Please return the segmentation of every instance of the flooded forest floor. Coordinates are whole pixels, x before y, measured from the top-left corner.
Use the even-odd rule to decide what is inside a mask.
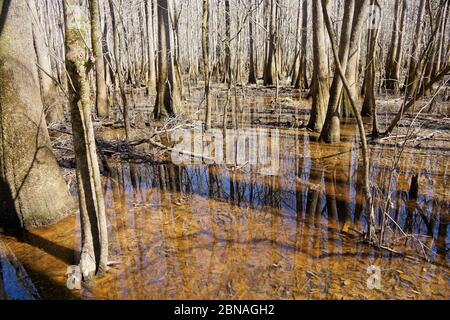
[[[275,89],[235,88],[229,93],[223,88],[214,88],[212,138],[193,127],[170,131],[168,124],[150,122],[148,106],[153,103],[136,91],[132,115],[133,130],[130,141],[139,141],[150,137],[159,143],[172,147],[182,145],[197,154],[196,142],[208,140],[215,143],[214,156],[223,162],[207,163],[171,153],[151,144],[137,143],[132,151],[124,147],[124,133],[118,110],[111,122],[95,124],[101,154],[112,266],[106,276],[96,280],[78,292],[66,289],[66,269],[77,262],[80,246],[79,220],[75,214],[47,229],[33,230],[17,236],[0,235],[1,239],[23,265],[42,298],[51,299],[450,299],[449,223],[450,219],[450,103],[439,98],[420,114],[406,114],[395,134],[397,138],[382,138],[370,143],[370,174],[378,217],[385,207],[394,221],[389,226],[389,250],[374,249],[362,241],[368,222],[362,196],[362,167],[356,125],[353,119],[342,120],[342,143],[331,145],[318,143],[318,134],[302,128],[308,121],[311,104],[304,92],[281,87],[278,102],[274,101]],[[55,152],[75,197],[76,192],[70,124],[50,126]],[[190,89],[191,96],[185,101],[188,115],[183,120],[193,124],[204,118],[201,86]],[[385,95],[378,97],[380,127],[384,128],[400,107],[401,97]],[[369,270],[373,265],[381,271],[380,288],[368,288]],[[411,194],[411,181],[418,181],[418,194]],[[424,102],[417,105],[416,112],[422,108]],[[227,120],[222,119],[226,105]],[[370,133],[370,119],[365,130]],[[393,170],[396,159],[399,166]]]

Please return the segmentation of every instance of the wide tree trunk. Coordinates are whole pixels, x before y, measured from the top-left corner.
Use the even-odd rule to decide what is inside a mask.
[[[180,90],[180,85],[177,80],[173,59],[172,45],[170,33],[171,33],[169,14],[169,0],[158,0],[157,4],[158,20],[158,42],[159,47],[158,54],[158,70],[157,91],[157,95],[154,112],[155,119],[159,120],[168,117],[172,117],[182,112],[182,106]]]
[[[363,28],[367,17],[368,11],[367,9],[371,0],[358,0],[355,4],[355,10],[353,19],[353,23],[350,42],[350,46],[346,72],[346,78],[348,81],[352,95],[356,100],[359,96],[359,66],[361,39]],[[351,103],[347,93],[344,91],[343,97],[342,116],[347,117],[353,115]]]
[[[9,228],[28,228],[46,226],[56,222],[67,215],[73,204],[65,182],[60,171],[52,150],[46,123],[39,87],[39,81],[33,42],[31,19],[26,1],[20,1],[0,0],[0,7],[0,162],[0,225]]]
[[[320,141],[330,143],[335,143],[340,142],[340,116],[339,103],[341,100],[343,88],[343,84],[340,76],[338,72],[335,72],[330,92],[330,96],[325,123],[320,136]],[[343,70],[346,70],[347,66],[351,35],[353,18],[355,4],[355,0],[344,0],[344,14],[340,40],[339,55],[339,59]],[[327,0],[322,0],[323,6],[326,6],[329,1]]]
[[[76,162],[76,170],[82,238],[82,245],[80,266],[84,279],[89,280],[96,274],[101,274],[107,271],[108,253],[107,229],[105,208],[96,148],[95,137],[92,120],[91,109],[90,92],[87,77],[92,61],[86,61],[86,54],[84,40],[88,33],[88,27],[83,24],[83,12],[80,0],[64,0],[66,61],[66,67],[70,83],[69,90],[69,99],[71,114],[73,140]]]
[[[320,132],[325,121],[326,113],[326,108],[328,104],[329,96],[328,67],[328,63],[327,52],[325,42],[325,32],[321,0],[313,1],[313,22],[315,26],[313,29],[313,60],[314,68],[313,72],[312,91],[313,100],[312,105],[311,115],[308,126],[309,129]]]

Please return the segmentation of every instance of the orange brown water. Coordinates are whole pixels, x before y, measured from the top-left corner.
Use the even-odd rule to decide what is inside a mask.
[[[361,171],[354,125],[344,125],[343,142],[332,147],[316,143],[309,132],[293,129],[280,130],[280,168],[276,175],[261,175],[253,164],[234,169],[216,165],[194,165],[114,163],[111,174],[103,178],[110,243],[110,260],[116,262],[107,275],[80,291],[69,292],[65,286],[65,273],[68,265],[74,264],[79,250],[79,222],[73,216],[46,230],[34,230],[18,238],[6,237],[5,241],[24,265],[44,298],[123,299],[405,299],[449,299],[449,193],[448,155],[406,150],[398,170],[393,174],[391,216],[405,232],[414,234],[432,249],[429,263],[420,258],[420,250],[414,240],[397,242],[394,247],[400,254],[372,249],[363,242],[359,232],[364,232],[367,224],[365,209],[362,204]],[[381,190],[386,190],[394,150],[374,146],[371,151],[371,182]],[[367,268],[373,264],[381,269],[381,289],[371,290],[367,287]],[[421,172],[419,198],[410,200],[408,193],[411,176]],[[394,240],[402,236],[397,230],[389,236]]]

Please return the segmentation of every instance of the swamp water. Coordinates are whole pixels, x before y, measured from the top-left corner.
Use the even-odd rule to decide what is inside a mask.
[[[419,241],[403,238],[393,223],[389,226],[396,231],[389,235],[397,253],[373,249],[363,242],[361,234],[366,228],[366,212],[362,202],[360,151],[353,124],[343,125],[343,142],[334,146],[322,145],[314,141],[312,133],[297,129],[255,129],[249,124],[240,129],[227,130],[222,141],[224,159],[229,153],[232,160],[222,164],[126,163],[111,163],[112,172],[103,178],[110,243],[110,260],[115,262],[106,276],[79,291],[69,291],[66,287],[66,270],[76,259],[79,249],[79,223],[76,217],[70,217],[48,229],[31,231],[18,238],[2,237],[25,267],[44,298],[123,299],[408,299],[450,299],[449,236],[450,207],[449,158],[446,154],[407,149],[392,180],[391,216],[402,229],[432,249],[426,252],[431,262],[422,259]],[[376,195],[386,189],[395,150],[374,145],[371,149],[371,178]],[[256,135],[261,143],[254,158],[229,151],[233,144],[248,147],[249,139],[241,138]],[[380,288],[370,288],[368,270],[372,265],[380,271]],[[408,192],[412,177],[419,173],[420,187],[417,199],[411,198]],[[262,160],[260,156],[263,148],[268,156]]]

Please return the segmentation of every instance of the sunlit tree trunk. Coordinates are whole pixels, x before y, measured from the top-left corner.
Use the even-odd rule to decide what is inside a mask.
[[[343,85],[339,73],[335,72],[330,92],[330,96],[325,123],[320,136],[321,142],[334,143],[340,142],[340,116],[339,103],[341,99],[343,89]],[[342,68],[346,71],[349,52],[353,18],[355,4],[355,0],[344,0],[344,11],[343,22],[341,30],[339,53],[339,57]],[[325,8],[329,4],[329,0],[322,0],[322,4]]]
[[[156,64],[155,49],[154,32],[153,15],[152,4],[152,0],[146,0],[145,6],[146,20],[147,37],[148,47],[148,83],[147,83],[149,94],[156,94]]]
[[[376,107],[375,85],[376,77],[376,56],[377,44],[379,33],[379,28],[372,27],[369,31],[368,39],[369,39],[368,47],[366,71],[364,83],[364,93],[365,93],[363,105],[361,113],[362,116],[371,116],[376,117],[376,113],[373,112]],[[373,3],[377,3],[377,0],[376,1]]]
[[[154,113],[155,119],[163,119],[167,117],[172,117],[182,112],[181,96],[178,82],[176,78],[172,53],[171,32],[169,16],[169,5],[168,0],[157,0],[158,24],[158,42],[159,47],[158,54],[158,68],[157,91],[157,95]]]
[[[89,0],[90,16],[91,20],[91,41],[94,55],[95,59],[95,68],[96,90],[96,108],[97,114],[99,118],[105,118],[109,116],[109,109],[107,97],[107,93],[106,80],[105,61],[103,57],[103,49],[101,41],[102,37],[101,32],[99,10],[99,0]]]
[[[406,10],[405,5],[407,1],[401,0],[395,0],[395,6],[394,13],[393,26],[391,34],[391,40],[385,66],[386,79],[385,79],[383,84],[384,88],[392,90],[397,93],[399,92],[399,83],[400,73],[399,65],[402,62],[398,60],[401,54],[401,40],[402,34],[404,27],[404,21]]]
[[[57,85],[52,77],[54,76],[50,58],[50,54],[48,46],[45,40],[44,27],[38,20],[38,14],[36,9],[36,5],[34,1],[28,1],[29,7],[31,13],[30,18],[32,22],[33,40],[35,50],[37,58],[38,70],[42,100],[46,116],[47,123],[59,122],[64,121],[64,111],[63,104],[59,101]]]
[[[352,95],[358,102],[359,92],[359,66],[361,39],[362,34],[368,13],[368,7],[371,0],[358,0],[355,4],[355,10],[353,20],[353,24],[351,33],[349,53],[347,64],[346,77],[348,81]],[[346,92],[344,91],[342,102],[343,102],[342,109],[342,116],[349,117],[352,113],[352,109],[349,98]]]
[[[28,228],[46,226],[56,222],[66,216],[73,204],[66,185],[52,150],[39,88],[39,82],[35,52],[33,46],[33,35],[31,17],[26,1],[20,1],[0,0],[0,147],[0,226],[7,228]]]
[[[107,271],[108,247],[106,217],[103,193],[101,184],[91,112],[90,92],[87,77],[92,61],[86,61],[86,49],[84,45],[88,34],[88,28],[83,21],[83,13],[80,0],[65,0],[64,4],[65,28],[66,64],[69,80],[69,94],[74,148],[77,167],[76,171],[78,190],[80,217],[82,233],[82,245],[80,266],[84,279],[89,280],[96,274],[101,274]]]
[[[209,50],[209,0],[203,0],[203,7],[202,30],[202,47],[203,57],[204,71],[205,93],[206,112],[205,119],[205,126],[206,130],[211,129],[211,112],[210,89],[210,73]]]
[[[420,83],[420,77],[419,72],[421,68],[419,59],[422,46],[423,26],[423,22],[427,0],[420,0],[419,9],[415,29],[415,34],[414,38],[412,42],[411,52],[410,63],[408,74],[406,81],[406,93],[408,97],[413,96],[417,89]]]
[[[113,90],[119,89],[120,94],[122,102],[122,112],[124,124],[125,129],[126,141],[129,141],[131,133],[131,125],[129,117],[129,108],[128,97],[126,93],[125,86],[125,78],[121,63],[123,58],[122,58],[125,54],[122,50],[120,38],[119,33],[119,25],[117,19],[118,15],[117,8],[116,9],[117,3],[113,0],[109,0],[109,5],[111,17],[113,28],[113,47],[114,51],[115,71],[116,88]]]
[[[301,48],[299,68],[294,86],[297,89],[309,89],[308,80],[307,56],[308,44],[308,0],[302,0],[302,20],[301,43]]]
[[[313,61],[314,67],[312,85],[312,92],[313,100],[310,120],[308,126],[309,129],[320,132],[325,121],[326,113],[326,108],[328,104],[329,96],[328,65],[327,52],[325,42],[325,33],[322,6],[321,1],[313,1],[313,22],[315,26],[313,29]]]
[[[223,82],[228,84],[229,89],[230,88],[232,81],[231,58],[231,19],[230,6],[230,2],[229,0],[225,0],[225,29],[226,27],[225,34],[225,66],[224,64],[225,69],[223,71],[223,77],[224,81]]]
[[[257,79],[256,75],[254,55],[255,55],[254,50],[255,43],[254,36],[254,31],[253,10],[253,0],[250,1],[250,6],[249,11],[250,9],[249,30],[249,74],[248,83],[251,84],[255,84],[257,83]]]
[[[268,50],[268,54],[266,62],[264,78],[264,85],[269,86],[274,85],[278,76],[276,70],[277,40],[276,23],[277,25],[277,0],[266,0],[270,2],[270,10],[269,35]]]

